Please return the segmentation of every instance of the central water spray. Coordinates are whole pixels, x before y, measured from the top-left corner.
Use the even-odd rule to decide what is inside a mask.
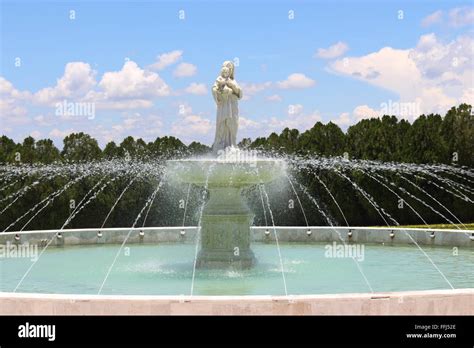
[[[224,268],[230,266],[240,269],[250,267],[255,264],[255,258],[250,246],[251,241],[250,228],[253,222],[254,214],[249,208],[242,194],[242,190],[251,186],[272,181],[285,175],[286,165],[284,161],[276,159],[259,159],[238,161],[228,158],[206,159],[197,159],[173,160],[168,161],[168,169],[169,177],[177,181],[204,187],[209,193],[207,202],[202,210],[199,229],[200,237],[200,249],[197,256],[196,267],[201,268]]]

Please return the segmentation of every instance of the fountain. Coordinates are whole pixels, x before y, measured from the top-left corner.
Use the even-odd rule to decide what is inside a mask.
[[[474,202],[474,173],[472,168],[437,164],[393,163],[309,155],[272,158],[256,152],[237,148],[238,104],[242,91],[235,80],[233,63],[226,61],[212,89],[217,108],[216,132],[212,155],[164,161],[165,157],[103,160],[96,162],[0,165],[0,313],[67,314],[99,313],[122,314],[126,312],[171,314],[222,313],[222,308],[230,308],[228,313],[285,314],[317,314],[325,313],[376,314],[389,302],[373,299],[391,297],[390,314],[413,314],[413,308],[422,308],[419,313],[436,314],[470,314],[473,310],[472,251],[474,247],[474,233],[464,221],[472,221],[472,209],[468,209]],[[450,229],[436,229],[430,220],[448,223]],[[424,224],[419,226],[400,226],[405,220]],[[105,304],[99,295],[107,295],[114,305]],[[146,295],[146,301],[141,300],[137,295]]]
[[[242,195],[242,190],[251,186],[272,181],[283,175],[285,171],[285,162],[280,160],[260,159],[239,162],[228,159],[206,159],[176,160],[168,161],[168,171],[172,173],[171,177],[182,182],[201,186],[209,190],[209,201],[205,204],[202,214],[200,229],[201,248],[197,260],[197,267],[204,268],[217,268],[231,266],[235,268],[250,268],[255,262],[254,254],[250,248],[250,229],[253,219],[253,214],[249,209]]]
[[[212,89],[217,108],[216,127],[216,133],[213,149],[218,158],[174,160],[168,161],[168,170],[170,178],[186,183],[201,186],[209,191],[209,200],[201,212],[200,225],[200,237],[201,247],[196,262],[196,268],[219,268],[231,266],[235,268],[250,268],[255,262],[254,254],[250,248],[250,228],[254,217],[242,196],[242,190],[251,186],[272,181],[285,174],[285,161],[265,158],[258,158],[256,152],[241,150],[235,147],[236,137],[238,126],[238,101],[242,96],[242,91],[234,79],[234,64],[227,60],[223,65],[221,73]]]

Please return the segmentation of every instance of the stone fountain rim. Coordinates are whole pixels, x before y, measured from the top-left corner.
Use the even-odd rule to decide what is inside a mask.
[[[415,314],[436,315],[465,315],[473,312],[474,302],[469,300],[474,294],[474,288],[463,288],[460,289],[412,290],[395,292],[376,292],[332,294],[264,295],[235,296],[145,295],[116,295],[24,293],[0,292],[0,315],[125,315],[181,315],[185,314],[224,315],[234,314],[249,315],[293,315],[297,314],[310,315],[339,315],[343,314],[356,315],[411,315]]]

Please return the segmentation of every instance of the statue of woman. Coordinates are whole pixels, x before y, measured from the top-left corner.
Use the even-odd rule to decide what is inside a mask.
[[[216,154],[220,150],[224,150],[230,146],[236,146],[236,138],[238,127],[238,100],[242,98],[242,91],[234,78],[234,64],[230,61],[224,61],[221,71],[212,88],[212,93],[217,106],[216,121],[216,132],[213,146],[213,150]]]

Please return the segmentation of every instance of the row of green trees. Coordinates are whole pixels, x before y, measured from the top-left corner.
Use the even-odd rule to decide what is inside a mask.
[[[363,120],[351,127],[344,133],[337,125],[317,123],[309,130],[300,134],[297,130],[284,129],[279,135],[274,133],[266,138],[244,139],[239,146],[289,154],[333,156],[347,153],[353,158],[424,163],[454,163],[473,167],[474,139],[471,106],[464,104],[450,110],[444,117],[437,115],[421,116],[411,124],[392,116]],[[276,225],[305,225],[307,219],[309,225],[328,225],[326,218],[317,212],[316,204],[304,193],[304,187],[335,224],[366,225],[384,225],[384,221],[370,203],[344,178],[336,174],[332,168],[317,170],[318,178],[305,168],[291,174],[295,177],[294,186],[299,195],[299,200],[285,176],[278,182],[266,185]],[[174,158],[207,153],[211,148],[196,142],[187,146],[175,137],[161,137],[150,143],[127,136],[119,145],[111,141],[101,150],[96,140],[83,132],[66,136],[61,152],[49,139],[36,141],[29,137],[19,144],[5,136],[0,139],[0,163],[51,163],[57,161],[86,161],[116,158]],[[470,203],[437,186],[445,184],[424,174],[407,177],[427,193],[416,188],[395,172],[380,172],[389,184],[408,204],[400,205],[399,197],[368,175],[355,168],[344,173],[350,178],[401,224],[422,224],[420,217],[409,208],[408,203],[429,223],[447,223],[447,218],[454,222],[460,221],[474,222],[474,211]],[[36,204],[64,186],[71,178],[67,176],[58,175],[40,180],[33,175],[19,179],[12,178],[2,182],[0,196],[0,221],[1,231]],[[188,185],[178,186],[166,183],[157,196],[146,222],[146,226],[180,226],[183,222],[184,212],[182,202],[189,198],[185,224],[195,225],[202,195],[199,187],[193,187],[188,197]],[[99,180],[109,181],[116,174],[110,174],[105,178],[95,175],[82,179],[59,196],[29,223],[27,229],[60,228],[71,212],[70,201],[79,202]],[[102,225],[111,208],[134,174],[128,174],[110,183],[67,227],[72,228],[98,227]],[[122,227],[130,225],[156,186],[156,182],[136,180],[119,202],[106,222],[105,227]],[[247,193],[249,204],[254,212],[256,225],[270,224],[268,213],[263,211],[261,197],[257,187],[252,187]],[[472,178],[443,174],[466,187],[472,187]],[[32,188],[17,200],[6,198],[31,184]],[[400,191],[404,189],[434,208],[430,208],[418,200]],[[10,229],[20,229],[29,216]],[[305,218],[299,205],[300,200],[306,214]],[[472,200],[472,194],[462,190]],[[453,152],[458,157],[454,161]],[[318,179],[325,183],[325,188]]]
[[[386,115],[380,118],[363,119],[349,128],[346,134],[337,125],[331,122],[325,124],[318,122],[310,129],[302,133],[295,129],[285,129],[279,134],[273,133],[268,137],[257,138],[254,142],[247,138],[240,142],[242,146],[253,148],[273,149],[285,153],[295,153],[303,155],[309,153],[324,156],[341,156],[346,152],[351,158],[373,160],[418,163],[450,163],[469,166],[474,166],[474,118],[471,105],[462,104],[457,107],[452,107],[443,118],[439,114],[421,115],[411,124],[406,120]]]
[[[345,134],[336,124],[330,122],[326,124],[318,122],[310,129],[302,133],[295,129],[285,129],[279,134],[273,133],[266,137],[261,137],[253,140],[246,138],[241,141],[240,147],[280,152],[288,154],[331,156],[341,156],[346,153],[350,158],[387,161],[418,163],[450,163],[469,166],[474,166],[474,118],[471,105],[462,104],[457,107],[452,107],[443,118],[438,114],[422,115],[411,124],[406,120],[387,115],[380,118],[364,119],[349,128]],[[95,139],[81,132],[68,135],[65,139],[62,151],[58,150],[50,139],[35,141],[32,137],[28,137],[18,144],[6,136],[0,137],[0,163],[12,163],[16,162],[29,163],[51,163],[57,161],[87,161],[130,156],[131,158],[148,156],[166,158],[203,154],[211,149],[207,146],[194,141],[188,147],[175,137],[165,136],[148,143],[141,139],[135,139],[130,136],[126,138],[118,145],[111,140],[102,151]]]
[[[78,133],[72,133],[64,138],[62,151],[59,151],[51,139],[44,139],[36,141],[33,137],[29,136],[21,143],[16,143],[5,135],[0,138],[0,163],[39,163],[48,164],[59,161],[79,162],[99,160],[101,159],[124,158],[128,156],[132,158],[159,157],[164,159],[174,157],[178,157],[203,154],[209,151],[209,147],[197,142],[192,142],[188,147],[178,139],[172,136],[158,137],[155,141],[147,143],[141,138],[135,140],[132,136],[127,136],[118,146],[114,141],[108,142],[103,150],[99,147],[97,140],[86,134],[82,132]]]

